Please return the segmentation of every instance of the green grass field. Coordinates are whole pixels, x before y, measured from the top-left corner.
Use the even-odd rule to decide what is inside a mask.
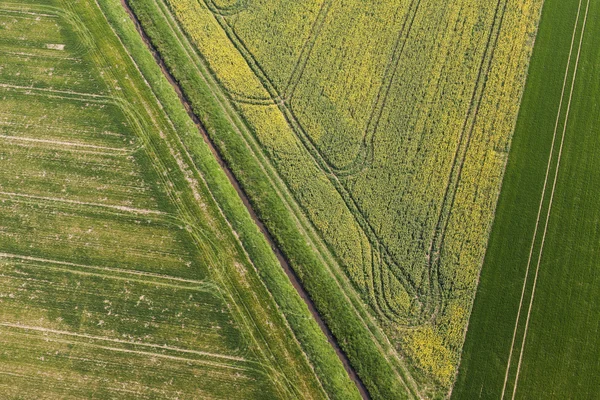
[[[85,399],[231,398],[234,392],[237,398],[354,398],[359,395],[329,344],[279,265],[278,261],[139,36],[119,0],[31,0],[15,2],[0,0],[0,396],[4,399]]]
[[[585,0],[556,1],[546,0],[545,5],[495,221],[468,332],[457,382],[453,394],[455,399],[494,398],[588,399],[598,397],[598,352],[600,348],[598,296],[600,292],[600,281],[597,273],[600,211],[600,201],[596,192],[600,185],[599,158],[600,49],[597,42],[600,32],[600,4]]]
[[[134,10],[249,197],[260,216],[289,260],[374,398],[415,397],[443,397],[452,386],[497,199],[542,1],[498,2],[455,1],[443,8],[435,1],[344,2],[312,1],[130,0]]]

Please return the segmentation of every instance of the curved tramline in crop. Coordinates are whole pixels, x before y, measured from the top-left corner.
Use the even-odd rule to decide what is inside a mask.
[[[316,145],[300,124],[290,108],[284,102],[277,103],[279,109],[283,112],[290,126],[306,149],[312,156],[314,161],[326,174],[356,219],[356,221],[370,241],[372,247],[382,249],[385,257],[390,260],[394,259],[384,243],[377,236],[374,229],[363,215],[356,202],[352,197],[345,186],[337,177]],[[431,288],[418,288],[412,279],[401,266],[391,260],[393,267],[392,271],[409,295],[415,299],[419,309],[414,316],[398,315],[391,316],[395,322],[408,327],[421,324],[429,320],[435,313],[437,306],[431,309],[429,305]],[[275,102],[277,98],[281,97],[271,80],[260,66],[243,42],[236,34],[225,18],[216,14],[216,19],[233,40],[237,48],[264,85],[265,89],[269,92]],[[207,6],[210,0],[206,0]]]
[[[447,229],[452,208],[453,208],[457,189],[460,183],[462,170],[474,127],[478,117],[478,110],[486,88],[486,84],[491,67],[504,16],[506,11],[508,0],[498,0],[494,15],[494,22],[489,32],[485,51],[478,74],[469,109],[469,115],[463,126],[445,191],[433,238],[429,246],[428,257],[430,286],[439,288],[438,296],[441,298],[434,313],[438,312],[443,305],[444,283],[441,279],[439,272],[441,261],[441,254],[444,243],[444,237]]]
[[[344,166],[336,166],[330,163],[329,164],[332,169],[338,177],[346,177],[358,174],[372,164],[374,153],[374,140],[393,82],[394,81],[403,51],[409,36],[419,8],[420,0],[413,0],[403,22],[402,27],[397,37],[392,54],[386,67],[383,80],[372,109],[369,115],[358,153],[352,162]]]
[[[225,16],[231,16],[239,13],[243,11],[248,7],[248,2],[251,0],[234,0],[231,5],[227,5],[223,6],[218,5],[219,0],[208,0],[206,5],[210,7],[211,11],[218,15]]]
[[[300,78],[330,6],[329,2],[324,2],[316,18],[308,41],[302,49],[301,56],[291,76],[288,86],[292,91],[280,94],[272,81],[235,31],[223,16],[217,15],[218,21],[270,94],[274,102],[284,114],[289,124],[313,159],[330,180],[354,216],[376,252],[381,252],[388,262],[394,275],[411,297],[416,300],[420,311],[409,317],[400,313],[382,312],[385,317],[407,327],[418,325],[433,321],[444,304],[442,284],[439,277],[440,256],[449,217],[454,201],[454,194],[460,182],[461,169],[469,146],[470,136],[477,119],[477,111],[485,90],[485,85],[492,63],[494,50],[499,37],[507,2],[498,1],[487,39],[486,51],[482,58],[476,85],[473,93],[469,115],[465,120],[448,180],[433,238],[426,254],[428,269],[425,286],[417,286],[412,277],[396,262],[394,257],[377,233],[341,179],[358,173],[369,165],[373,154],[373,141],[399,61],[421,1],[413,0],[406,15],[384,75],[384,79],[369,119],[359,154],[350,166],[338,168],[331,164],[301,124],[288,103]],[[211,0],[206,0],[207,7],[214,12],[214,5]],[[283,98],[283,102],[276,101]]]

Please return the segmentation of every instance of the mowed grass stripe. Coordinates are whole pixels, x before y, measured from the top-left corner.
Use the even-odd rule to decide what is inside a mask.
[[[600,8],[595,2],[546,0],[545,6],[496,217],[467,336],[462,362],[453,395],[456,399],[493,398],[594,398],[597,394],[597,377],[600,373],[597,350],[600,346],[597,296],[600,286],[597,275],[600,205],[596,191],[600,184],[600,177],[595,166],[600,155],[598,144],[598,127],[600,80],[597,73],[600,63],[598,44]],[[535,272],[527,272],[527,266],[535,261]]]

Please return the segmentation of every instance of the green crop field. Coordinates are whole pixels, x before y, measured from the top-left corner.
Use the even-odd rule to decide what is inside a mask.
[[[453,397],[459,399],[491,398],[512,399],[590,399],[598,397],[600,309],[598,301],[600,282],[598,274],[600,203],[597,191],[600,186],[600,148],[598,140],[600,133],[600,46],[600,5],[597,1],[579,0],[562,1],[546,0],[502,192],[469,328],[461,366]]]
[[[118,0],[0,0],[0,399],[176,399],[357,398],[358,393],[334,351],[291,284],[269,246],[153,58]]]
[[[542,0],[481,2],[470,0],[453,1],[441,8],[439,1],[399,0],[380,2],[343,1],[201,0],[129,0],[131,6],[255,207],[312,297],[316,305],[374,398],[445,397],[454,381],[522,93],[542,5]]]

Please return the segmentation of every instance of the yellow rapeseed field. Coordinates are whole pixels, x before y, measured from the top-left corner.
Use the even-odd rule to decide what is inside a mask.
[[[363,301],[353,305],[369,314],[393,345],[395,353],[386,357],[407,366],[403,372],[425,393],[446,393],[454,379],[513,132],[543,0],[453,1],[415,0],[364,1],[202,0],[161,0],[168,6],[243,120],[329,251],[334,255],[340,286],[357,294]]]

